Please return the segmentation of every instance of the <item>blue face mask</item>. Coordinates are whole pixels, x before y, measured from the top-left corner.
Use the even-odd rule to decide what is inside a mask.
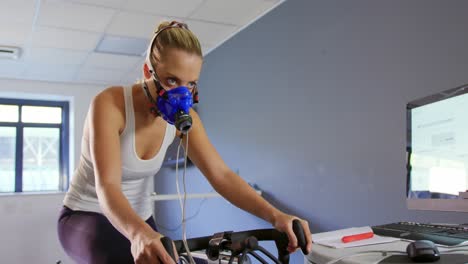
[[[196,103],[198,103],[198,91],[196,86],[191,93],[187,87],[183,86],[178,87],[168,90],[164,89],[157,79],[153,79],[157,90],[157,96],[156,100],[152,97],[146,84],[144,81],[142,86],[145,94],[150,102],[150,111],[157,116],[161,116],[164,120],[173,125],[180,131],[185,134],[189,131],[192,125],[192,119],[190,115],[190,108]]]
[[[191,127],[192,123],[192,119],[189,113],[190,109],[193,105],[193,96],[189,89],[185,86],[182,86],[168,90],[161,90],[157,98],[157,108],[160,114],[164,120],[171,124],[176,126],[177,129],[184,133],[188,132]]]

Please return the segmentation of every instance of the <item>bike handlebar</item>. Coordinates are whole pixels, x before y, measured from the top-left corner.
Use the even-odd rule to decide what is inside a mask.
[[[259,241],[274,240],[278,253],[278,260],[284,264],[289,264],[289,252],[287,249],[289,240],[286,234],[273,229],[258,229],[256,230],[252,230],[237,232],[224,232],[224,240],[228,242],[219,244],[220,249],[234,251],[238,250],[238,243],[244,243],[244,241],[249,241],[249,237],[254,237]],[[208,249],[213,236],[207,236],[203,237],[200,237],[188,239],[186,241],[190,251],[194,251]],[[293,230],[298,242],[298,244],[304,254],[307,254],[306,241],[304,232],[299,220],[293,220]],[[161,241],[166,250],[176,262],[172,248],[172,240],[168,237],[162,237]],[[174,241],[175,248],[178,254],[185,253],[186,251],[182,240]],[[218,257],[215,253],[214,257]]]

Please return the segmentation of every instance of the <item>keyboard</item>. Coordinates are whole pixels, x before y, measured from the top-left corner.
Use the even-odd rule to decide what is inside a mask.
[[[427,224],[411,222],[398,222],[394,223],[386,224],[372,227],[374,233],[378,235],[393,237],[409,240],[430,240],[439,245],[452,246],[456,246],[468,244],[468,227],[465,226],[451,225]]]

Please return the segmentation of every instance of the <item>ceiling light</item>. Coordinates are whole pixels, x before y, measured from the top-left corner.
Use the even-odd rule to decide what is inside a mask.
[[[147,46],[149,43],[149,39],[142,38],[138,38],[110,35],[105,35],[101,40],[95,50],[97,52],[114,54],[121,55],[142,56],[146,52]]]
[[[3,46],[0,45],[0,59],[9,59],[16,60],[19,58],[21,50],[19,47]]]

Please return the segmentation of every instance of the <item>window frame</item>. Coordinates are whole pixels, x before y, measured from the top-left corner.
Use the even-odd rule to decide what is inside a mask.
[[[67,101],[61,101],[26,99],[0,98],[0,104],[7,105],[13,105],[18,106],[18,114],[19,120],[16,122],[6,122],[0,121],[0,127],[16,127],[15,158],[15,188],[14,192],[5,192],[1,194],[26,193],[48,193],[52,192],[49,190],[30,192],[23,192],[23,142],[24,128],[58,128],[60,136],[59,145],[59,181],[58,192],[62,192],[68,189],[70,175],[69,158],[69,150],[70,126],[69,122],[70,118],[70,103]],[[62,108],[62,124],[35,123],[29,122],[24,124],[21,119],[22,110],[22,106],[34,106],[57,107]]]

